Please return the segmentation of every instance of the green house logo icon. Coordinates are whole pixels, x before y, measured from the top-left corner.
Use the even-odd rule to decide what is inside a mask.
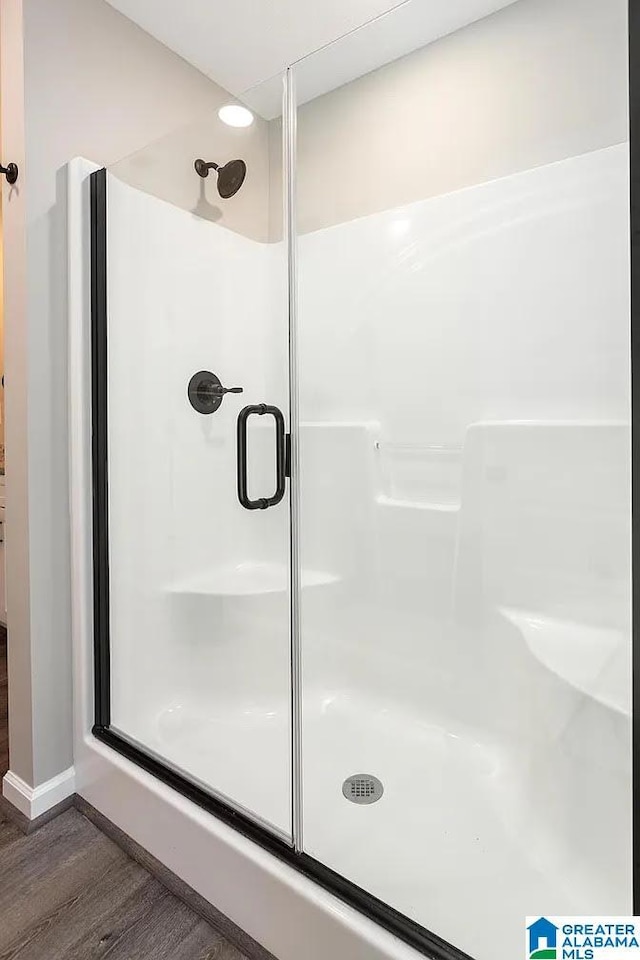
[[[530,960],[556,960],[557,952],[556,946],[557,942],[557,926],[547,919],[543,917],[541,917],[527,928],[529,933],[529,956]]]

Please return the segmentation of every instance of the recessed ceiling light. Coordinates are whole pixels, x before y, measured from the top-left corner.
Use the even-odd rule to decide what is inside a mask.
[[[227,104],[219,109],[218,114],[221,121],[227,125],[234,127],[248,127],[254,122],[254,114],[247,108],[239,104]]]

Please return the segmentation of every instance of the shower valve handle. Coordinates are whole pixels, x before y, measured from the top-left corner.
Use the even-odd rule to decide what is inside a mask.
[[[243,393],[243,387],[237,387],[227,388],[221,385],[215,385],[211,388],[211,392],[218,395],[224,395],[228,393],[232,393],[237,394]]]
[[[205,370],[194,374],[188,385],[187,392],[189,401],[194,409],[200,414],[212,414],[221,406],[224,396],[228,393],[238,394],[243,392],[243,387],[234,387],[228,388],[223,386],[219,378],[215,374]]]

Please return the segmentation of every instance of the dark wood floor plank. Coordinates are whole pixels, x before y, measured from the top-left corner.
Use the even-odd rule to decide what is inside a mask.
[[[201,958],[210,958],[224,955],[221,951],[223,945],[222,937],[200,918],[167,891],[163,891],[163,895],[155,900],[146,914],[138,923],[130,927],[110,948],[103,956],[109,960],[129,960],[134,957],[144,960],[195,960]],[[79,956],[63,960],[82,960]],[[229,960],[234,955],[228,954]]]
[[[96,885],[115,862],[125,862],[126,856],[74,810],[69,810],[34,834],[23,837],[4,848],[0,854],[0,952],[6,949],[26,930],[74,903],[90,885]]]
[[[242,960],[238,951],[230,952],[221,935],[174,897],[158,882],[131,860],[113,867],[96,886],[43,920],[6,951],[0,953],[0,960],[82,960],[97,960],[108,957],[112,960],[122,960],[134,957],[138,960],[194,960],[201,957],[219,957],[225,960]]]
[[[123,862],[114,862],[97,883],[87,887],[79,894],[56,906],[53,911],[42,911],[38,920],[30,925],[22,927],[13,940],[0,953],[0,960],[34,960],[38,958],[63,957],[80,941],[94,938],[97,944],[113,926],[118,915],[125,917],[128,903],[136,901],[144,887],[150,883],[149,877],[138,866],[127,859]]]
[[[125,856],[80,814],[73,807],[47,824],[40,830],[30,836],[22,835],[18,842],[3,852],[0,876],[0,908],[2,908],[4,898],[11,893],[12,881],[21,882],[32,882],[40,876],[50,876],[51,872],[68,860],[83,856],[89,845],[95,843],[103,846],[109,852],[119,856]]]
[[[66,812],[33,834],[26,836],[0,814],[0,960],[127,960],[245,960],[242,954],[216,930],[169,891],[75,809]]]
[[[19,840],[23,835],[16,825],[0,811],[0,850]]]

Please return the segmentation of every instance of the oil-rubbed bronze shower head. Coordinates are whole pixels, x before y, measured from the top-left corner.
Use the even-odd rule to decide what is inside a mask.
[[[11,162],[6,167],[0,164],[0,174],[4,174],[8,183],[11,185],[15,184],[17,181],[19,172],[18,167],[15,163]]]
[[[236,194],[244,182],[247,170],[245,162],[241,159],[232,160],[220,167],[214,162],[207,162],[201,159],[197,159],[194,164],[194,168],[199,176],[203,178],[207,177],[211,169],[216,170],[218,175],[217,187],[220,195],[223,199],[228,199]]]

